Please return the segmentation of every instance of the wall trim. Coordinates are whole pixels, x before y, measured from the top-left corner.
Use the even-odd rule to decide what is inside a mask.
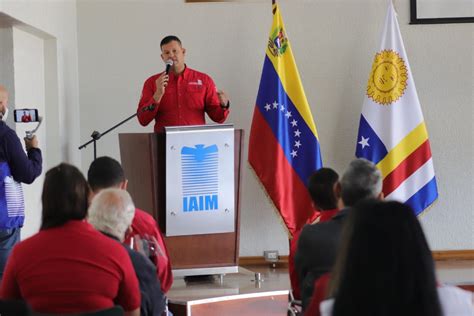
[[[474,249],[470,250],[458,250],[436,251],[432,251],[432,254],[435,261],[454,260],[474,260]],[[271,265],[271,263],[266,261],[263,256],[243,256],[239,258],[239,266],[258,266]],[[283,256],[279,256],[279,260],[275,264],[279,266],[279,267],[288,265],[288,256],[287,255]]]
[[[470,249],[472,250],[456,250],[436,251],[432,251],[433,256],[434,260],[438,261],[447,260],[474,260],[474,249]]]
[[[254,265],[260,266],[269,265],[273,264],[271,262],[267,262],[263,256],[242,256],[244,257],[239,257],[239,265],[242,266],[256,266]],[[279,256],[279,260],[275,264],[279,266],[287,266],[288,264],[288,256],[286,255],[284,256]]]

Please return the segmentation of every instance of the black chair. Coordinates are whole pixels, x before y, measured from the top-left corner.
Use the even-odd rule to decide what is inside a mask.
[[[30,316],[123,316],[124,312],[121,306],[114,306],[114,307],[106,309],[99,310],[91,312],[80,313],[68,314],[56,314],[42,313],[32,312],[34,313],[27,315]]]
[[[31,309],[27,303],[21,300],[0,300],[0,315],[5,316],[32,316],[33,314],[32,310]]]
[[[294,298],[292,290],[289,291],[288,300],[289,304],[288,302],[287,316],[298,316],[303,315],[302,310],[302,304],[301,300],[297,300]]]
[[[77,314],[73,316],[123,316],[124,314],[124,312],[121,306],[114,306],[114,307],[106,309],[93,312],[83,313]]]

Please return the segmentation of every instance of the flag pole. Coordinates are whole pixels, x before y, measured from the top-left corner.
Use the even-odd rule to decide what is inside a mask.
[[[272,9],[273,16],[275,13],[276,13],[276,7]],[[272,0],[272,7],[276,4],[276,0]]]

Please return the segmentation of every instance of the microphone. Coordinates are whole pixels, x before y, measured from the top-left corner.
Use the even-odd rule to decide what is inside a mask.
[[[170,70],[171,66],[173,66],[173,60],[169,59],[165,62],[166,66],[166,70],[165,71],[166,75],[168,75]]]

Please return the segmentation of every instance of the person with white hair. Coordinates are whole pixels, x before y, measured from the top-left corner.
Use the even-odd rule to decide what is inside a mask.
[[[136,208],[134,218],[131,225],[131,229],[126,233],[125,240],[125,244],[131,244],[132,240],[138,245],[143,244],[144,250],[148,251],[147,255],[156,267],[157,277],[160,281],[162,293],[167,293],[171,287],[173,282],[173,277],[170,259],[165,242],[164,238],[155,220],[152,215],[143,210]],[[127,190],[128,182],[123,169],[119,162],[111,157],[104,156],[96,158],[90,165],[87,176],[89,184],[93,194],[97,194],[104,189],[113,188]]]
[[[165,302],[166,298],[161,290],[161,286],[158,278],[156,278],[156,268],[150,260],[143,255],[129,248],[122,243],[135,215],[135,207],[131,197],[127,191],[115,188],[101,190],[93,199],[89,208],[88,215],[88,222],[94,226],[99,231],[111,238],[116,240],[121,243],[127,251],[134,267],[139,283],[141,295],[141,302],[140,315],[145,316],[155,316],[162,315],[165,308]]]
[[[382,177],[381,173],[373,163],[363,158],[359,158],[352,161],[343,175],[339,184],[336,188],[336,195],[340,194],[343,205],[341,211],[330,220],[326,222],[309,225],[304,226],[300,235],[295,256],[295,266],[301,281],[300,285],[303,309],[307,307],[313,294],[314,282],[325,273],[329,272],[334,264],[339,245],[340,238],[343,224],[352,207],[359,201],[367,199],[383,199],[382,186]]]

